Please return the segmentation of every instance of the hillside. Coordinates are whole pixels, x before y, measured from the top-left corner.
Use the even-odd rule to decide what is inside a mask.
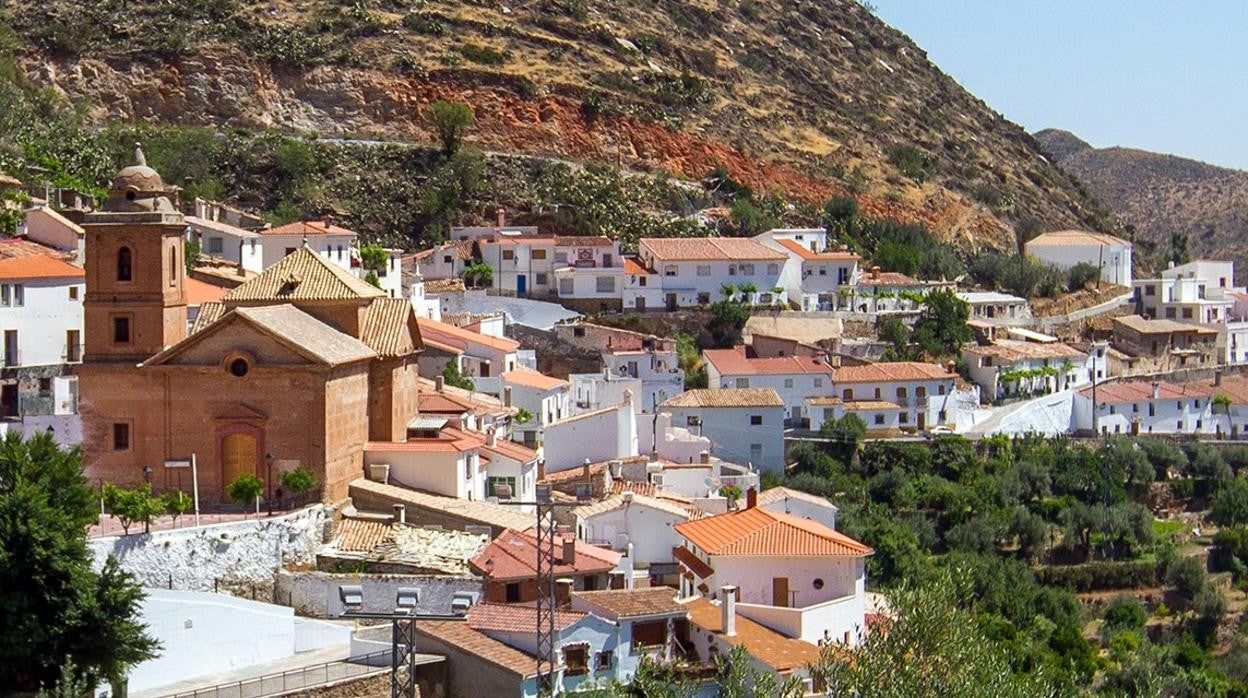
[[[1042,158],[1034,140],[943,74],[914,43],[851,0],[788,2],[777,0],[622,2],[539,0],[510,6],[492,2],[327,1],[270,4],[243,0],[132,3],[10,0],[2,18],[16,33],[14,61],[33,85],[67,97],[89,125],[137,122],[278,130],[298,134],[434,143],[426,108],[437,99],[468,102],[477,116],[467,141],[491,152],[615,165],[658,177],[700,181],[718,168],[760,196],[773,193],[799,208],[777,207],[787,222],[816,222],[808,212],[835,196],[854,196],[865,215],[923,224],[941,237],[971,248],[986,244],[1012,249],[1014,228],[1108,227],[1108,216],[1072,179]],[[657,214],[685,214],[673,205]],[[458,216],[481,216],[485,207]]]
[[[1140,261],[1160,265],[1169,250],[1171,233],[1177,232],[1188,235],[1190,255],[1242,260],[1248,250],[1248,172],[1215,166],[1191,159],[1128,148],[1093,148],[1065,130],[1048,129],[1035,134],[1036,140],[1054,157],[1061,167],[1082,180],[1096,197],[1110,207],[1134,233],[1146,256]]]

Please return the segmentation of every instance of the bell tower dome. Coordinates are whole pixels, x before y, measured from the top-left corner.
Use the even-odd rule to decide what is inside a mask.
[[[84,216],[86,284],[84,303],[85,348],[84,362],[140,362],[187,336],[184,246],[186,223],[177,206],[180,189],[166,185],[158,172],[147,165],[143,150],[136,144],[133,163],[119,171],[112,180],[108,197],[100,210]]]

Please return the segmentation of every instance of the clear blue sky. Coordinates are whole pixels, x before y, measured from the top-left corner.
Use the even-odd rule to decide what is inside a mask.
[[[869,0],[882,20],[911,37],[944,72],[1012,121],[1033,132],[1046,127],[1066,128],[1098,148],[1119,145],[1191,157],[1215,164],[1248,170],[1248,0],[1181,1],[1133,0]]]

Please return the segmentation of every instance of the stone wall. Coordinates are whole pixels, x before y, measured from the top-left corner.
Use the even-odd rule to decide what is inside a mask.
[[[535,351],[538,361],[537,371],[550,376],[566,379],[571,373],[596,373],[602,370],[601,351],[587,347],[579,346],[561,341],[555,333],[512,323],[508,330],[512,338],[519,342],[522,348]]]
[[[314,565],[316,550],[322,545],[330,511],[324,505],[315,505],[282,517],[163,531],[153,533],[91,539],[88,543],[94,554],[96,568],[102,567],[109,555],[116,557],[123,568],[135,575],[141,585],[166,589],[211,591],[215,588],[223,591],[243,587],[268,589],[273,583],[275,573],[285,565]]]
[[[421,590],[417,609],[418,613],[439,614],[451,614],[451,601],[456,592],[464,591],[481,593],[484,588],[479,578],[420,575],[360,574],[338,574],[315,571],[296,571],[280,570],[276,576],[274,597],[278,602],[294,607],[296,614],[313,617],[333,617],[344,611],[338,595],[339,585],[358,584],[363,586],[366,611],[388,612],[393,610],[397,589],[401,587],[415,587]]]

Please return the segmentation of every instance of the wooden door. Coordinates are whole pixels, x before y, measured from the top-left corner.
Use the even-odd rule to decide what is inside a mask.
[[[639,312],[645,312],[646,308],[646,302],[644,296],[638,296],[635,301],[636,305],[636,310]]]
[[[256,438],[250,434],[236,433],[225,436],[222,440],[222,487],[226,487],[239,477],[246,474],[256,474],[257,446]]]
[[[773,579],[773,598],[772,605],[779,607],[789,607],[789,581],[787,577],[778,577]]]

